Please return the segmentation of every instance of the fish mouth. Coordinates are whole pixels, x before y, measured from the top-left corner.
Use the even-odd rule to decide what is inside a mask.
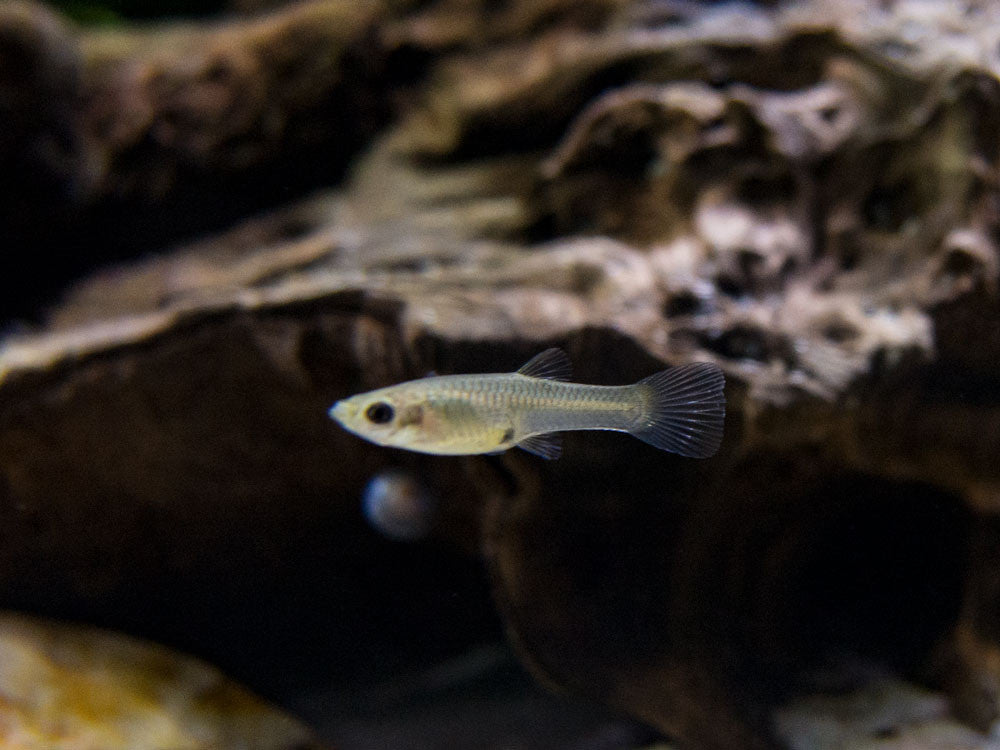
[[[328,411],[329,416],[334,420],[342,424],[348,419],[353,411],[350,406],[344,399],[336,402]]]

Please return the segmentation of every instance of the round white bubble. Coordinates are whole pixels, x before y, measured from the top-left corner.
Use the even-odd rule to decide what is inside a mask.
[[[365,517],[376,530],[393,539],[409,541],[423,538],[432,526],[435,513],[435,505],[425,487],[410,473],[399,470],[387,470],[378,474],[368,482],[363,493],[362,504]]]

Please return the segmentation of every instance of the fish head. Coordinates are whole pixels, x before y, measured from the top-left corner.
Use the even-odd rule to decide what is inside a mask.
[[[361,394],[336,402],[329,411],[330,416],[348,431],[379,445],[419,450],[432,439],[425,400],[411,389],[396,387],[390,387]]]

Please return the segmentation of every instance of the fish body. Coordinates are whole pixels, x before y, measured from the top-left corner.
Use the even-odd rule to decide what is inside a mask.
[[[569,360],[560,349],[550,349],[538,355],[515,373],[434,376],[368,392],[335,403],[329,414],[346,429],[377,444],[441,455],[463,455],[501,452],[515,446],[550,459],[560,455],[557,433],[578,430],[610,430],[630,433],[649,443],[685,456],[706,457],[715,453],[721,440],[725,409],[722,372],[713,364],[699,363],[667,370],[628,386],[599,386],[566,382],[570,372]]]

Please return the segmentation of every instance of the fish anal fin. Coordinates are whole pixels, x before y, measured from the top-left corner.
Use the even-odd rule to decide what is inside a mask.
[[[529,377],[563,381],[568,380],[572,377],[572,366],[569,358],[564,351],[558,348],[550,348],[540,353],[531,359],[520,368],[516,373]]]
[[[528,452],[548,460],[558,459],[561,454],[562,448],[560,436],[556,433],[549,433],[531,436],[522,440],[516,446]]]

